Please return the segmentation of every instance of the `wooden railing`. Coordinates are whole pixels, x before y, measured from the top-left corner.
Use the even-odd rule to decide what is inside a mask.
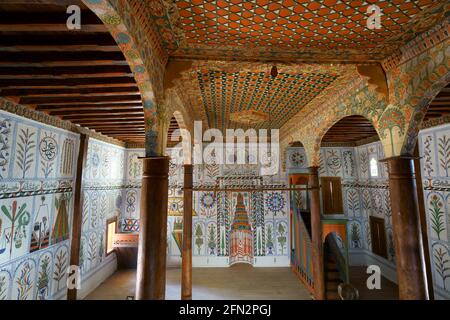
[[[337,242],[337,238],[335,234],[334,233],[330,233],[326,238],[326,242],[330,251],[330,253],[333,257],[335,259],[340,276],[340,279],[345,283],[349,283],[349,269],[348,262],[346,258],[346,256],[343,251],[346,248],[340,248]]]
[[[291,269],[310,292],[312,294],[314,294],[313,269],[312,261],[313,249],[311,238],[303,221],[300,210],[297,206],[296,196],[298,196],[297,192],[293,191],[291,194],[291,213],[292,237],[293,245],[291,253]]]

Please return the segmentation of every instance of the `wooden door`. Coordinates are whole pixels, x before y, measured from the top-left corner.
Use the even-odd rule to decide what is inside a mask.
[[[384,219],[371,216],[370,218],[371,238],[372,248],[372,252],[378,255],[387,259],[387,251],[385,231]]]

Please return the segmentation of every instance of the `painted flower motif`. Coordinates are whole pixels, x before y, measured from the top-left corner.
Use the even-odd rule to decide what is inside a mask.
[[[214,206],[215,202],[214,196],[212,192],[206,192],[201,195],[200,200],[201,205],[206,209],[210,209]]]
[[[285,207],[286,202],[284,197],[283,196],[280,192],[274,192],[270,194],[269,194],[266,199],[266,204],[269,210],[275,213],[275,214],[281,212],[282,212]]]

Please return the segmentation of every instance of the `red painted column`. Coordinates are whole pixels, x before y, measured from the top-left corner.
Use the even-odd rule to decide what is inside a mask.
[[[169,157],[147,157],[143,159],[143,171],[141,195],[140,220],[140,228],[138,254],[136,288],[136,300],[165,300],[166,270],[167,221],[168,191],[168,181]]]
[[[192,205],[193,193],[192,189],[193,185],[193,164],[184,164],[184,177],[183,214],[182,262],[181,296],[181,300],[192,300]]]
[[[404,157],[394,157],[385,160],[388,166],[390,194],[393,225],[393,233],[395,245],[397,274],[399,290],[399,297],[403,300],[429,300],[422,234],[419,216],[418,196],[417,193],[413,159]]]
[[[320,201],[320,188],[318,171],[319,167],[309,167],[309,180],[308,187],[312,189],[309,192],[310,196],[311,216],[311,226],[313,250],[313,272],[315,296],[316,300],[325,300],[325,283],[324,270],[323,255],[322,232],[321,218]]]

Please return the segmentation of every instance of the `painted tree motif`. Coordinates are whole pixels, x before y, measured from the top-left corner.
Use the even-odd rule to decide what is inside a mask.
[[[210,255],[214,255],[215,254],[216,246],[216,241],[215,236],[216,232],[216,228],[214,224],[210,224],[208,227],[208,246],[210,253]]]
[[[101,263],[103,258],[104,250],[104,240],[103,233],[100,233],[99,244],[98,248],[98,252],[99,262]]]
[[[433,159],[432,154],[432,150],[431,148],[433,140],[433,136],[432,135],[428,135],[425,140],[424,143],[424,158],[423,165],[425,173],[427,176],[431,176],[434,172]]]
[[[362,178],[366,178],[368,177],[369,167],[369,163],[368,154],[366,150],[362,150],[359,154],[359,158],[360,162],[359,164]]]
[[[357,191],[354,189],[349,189],[347,193],[347,203],[348,209],[353,215],[357,215],[359,211],[359,199]]]
[[[10,141],[11,127],[11,123],[9,119],[0,120],[0,178],[5,178],[7,174],[7,170],[9,162],[10,152]]]
[[[16,163],[18,167],[22,173],[22,178],[24,178],[30,168],[31,168],[34,161],[34,150],[36,147],[36,143],[34,139],[35,133],[28,128],[24,129],[21,129],[18,137],[18,141],[16,151]]]
[[[273,228],[272,224],[268,224],[267,226],[267,230],[266,237],[267,237],[266,244],[267,255],[273,255],[274,242],[273,233]]]
[[[21,270],[19,275],[16,279],[17,289],[17,300],[28,300],[30,292],[31,292],[33,285],[33,279],[32,275],[33,267],[29,261],[28,261],[26,262],[25,262]]]
[[[436,234],[438,239],[441,239],[441,234],[445,229],[444,217],[444,213],[441,209],[443,206],[443,204],[439,197],[435,194],[434,194],[430,197],[429,204],[429,209],[431,226],[433,230]]]
[[[440,276],[442,280],[443,284],[443,287],[446,291],[446,281],[450,276],[450,260],[449,256],[448,251],[446,248],[439,244],[435,244],[434,246],[433,244],[433,252],[435,269],[436,271]]]
[[[54,270],[53,274],[53,278],[57,283],[57,291],[61,290],[60,284],[61,286],[61,281],[64,279],[68,265],[68,258],[67,251],[62,249],[57,252],[55,262]]]
[[[94,233],[92,233],[88,241],[87,256],[87,260],[88,260],[90,264],[90,268],[94,267],[96,262],[97,252],[97,241],[96,234]]]
[[[353,152],[348,150],[347,151],[343,151],[343,157],[344,169],[345,175],[349,177],[354,177],[355,165],[353,157]]]
[[[203,240],[203,231],[200,224],[197,224],[195,234],[196,238],[195,243],[197,247],[198,256],[199,254],[200,256],[202,246],[203,246],[204,241]]]
[[[8,292],[7,293],[8,287],[8,280],[5,274],[0,274],[0,301],[2,300],[6,300]]]
[[[356,223],[352,223],[351,226],[350,232],[350,236],[352,243],[352,247],[355,248],[361,248],[361,237],[359,225]]]
[[[382,115],[379,121],[380,135],[383,139],[387,138],[387,131],[389,131],[391,147],[392,149],[392,155],[395,155],[394,147],[393,128],[397,128],[401,137],[404,133],[405,129],[405,124],[406,120],[401,110],[397,108],[390,108]]]
[[[283,255],[286,244],[287,239],[286,234],[286,229],[283,223],[279,223],[278,228],[278,235],[277,240],[280,245],[281,253],[281,255]]]
[[[445,172],[446,177],[449,177],[450,163],[450,139],[445,135],[444,135],[438,139],[438,152],[440,156],[440,160],[439,162],[441,167]]]
[[[38,274],[37,289],[37,299],[40,300],[46,300],[46,299],[48,295],[49,288],[50,272],[49,267],[50,261],[50,257],[46,255],[47,256],[44,256],[40,262],[40,269]]]
[[[11,257],[13,250],[13,243],[15,249],[21,248],[27,236],[27,230],[26,226],[30,223],[30,214],[27,209],[27,203],[23,203],[19,208],[16,200],[14,200],[9,208],[4,205],[1,206],[1,209],[5,217],[10,221],[11,225],[7,233],[4,229],[4,237],[6,241],[9,245],[9,253]],[[6,247],[0,247],[0,254],[6,250]]]

